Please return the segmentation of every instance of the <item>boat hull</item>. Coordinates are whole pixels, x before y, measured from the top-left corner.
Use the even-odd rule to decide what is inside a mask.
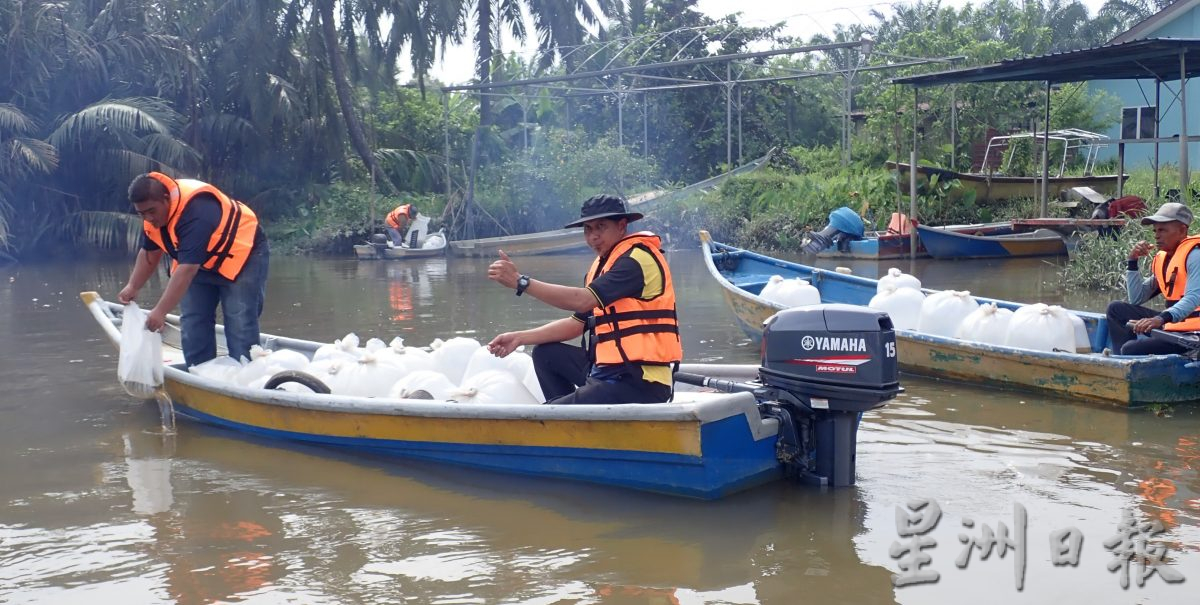
[[[973,258],[1007,258],[1037,256],[1062,256],[1068,253],[1066,242],[1060,234],[1052,232],[1047,235],[1042,234],[1049,230],[999,236],[990,236],[956,232],[945,228],[929,227],[919,225],[918,230],[920,239],[929,255],[938,259]]]
[[[1088,354],[1044,352],[972,342],[902,330],[895,331],[900,370],[912,374],[1005,388],[1034,391],[1061,397],[1124,407],[1200,401],[1200,371],[1187,367],[1189,360],[1181,355],[1113,356],[1098,353],[1108,345],[1106,318],[1101,314],[1073,311],[1084,321],[1094,353]],[[822,301],[866,305],[877,290],[877,281],[775,259],[712,241],[706,232],[701,235],[708,270],[720,287],[739,325],[752,339],[761,339],[763,321],[783,307],[756,296],[771,274],[808,279],[819,289]],[[1021,304],[975,297],[981,302],[995,302],[1002,308],[1017,309]]]
[[[756,399],[751,393],[678,392],[675,402],[667,404],[568,405],[468,404],[445,401],[352,397],[248,388],[193,374],[182,368],[177,342],[164,342],[164,388],[181,417],[257,436],[406,458],[454,464],[484,470],[574,480],[701,499],[715,499],[784,477],[775,449],[779,431],[778,420],[761,417]],[[84,302],[110,339],[119,344],[119,306],[103,302],[95,293],[83,293]],[[754,379],[758,366],[685,364],[682,370],[741,381]],[[272,348],[288,348],[310,354],[321,344],[264,334],[261,342]]]
[[[393,260],[423,258],[436,258],[444,255],[446,250],[445,246],[430,249],[418,248],[397,248],[389,247],[385,249],[381,257],[375,246],[368,244],[354,245],[355,256],[360,260]]]
[[[917,180],[919,185],[927,183],[930,175],[936,175],[942,180],[957,179],[964,189],[974,190],[977,200],[1002,200],[1014,198],[1033,198],[1037,199],[1041,197],[1041,178],[974,174],[964,173],[928,166],[917,166]],[[1119,175],[1095,175],[1091,176],[1074,176],[1052,177],[1047,180],[1048,197],[1055,198],[1073,187],[1089,187],[1102,194],[1110,196],[1116,192],[1120,179]],[[901,175],[899,181],[902,192],[908,195],[910,165],[906,163],[887,162],[886,167],[891,170],[897,170]]]
[[[591,252],[583,235],[582,229],[562,229],[550,231],[519,235],[466,240],[449,241],[450,255],[461,257],[495,257],[501,249],[509,256],[523,256],[580,253]]]

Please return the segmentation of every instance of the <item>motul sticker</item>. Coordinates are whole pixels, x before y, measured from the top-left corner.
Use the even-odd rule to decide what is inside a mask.
[[[857,367],[853,366],[837,365],[817,365],[814,370],[819,373],[855,374],[857,371]]]

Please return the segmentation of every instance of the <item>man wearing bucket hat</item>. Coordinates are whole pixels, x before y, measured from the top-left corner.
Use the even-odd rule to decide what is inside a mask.
[[[1173,332],[1187,332],[1200,331],[1200,252],[1195,251],[1200,242],[1200,236],[1188,237],[1188,230],[1194,216],[1188,207],[1180,203],[1171,202],[1162,205],[1155,214],[1142,218],[1140,223],[1153,226],[1156,247],[1160,250],[1153,255],[1150,277],[1144,279],[1139,271],[1139,258],[1150,255],[1152,248],[1148,242],[1140,241],[1132,249],[1127,260],[1126,271],[1127,302],[1115,300],[1108,305],[1106,316],[1113,352],[1126,355],[1167,354],[1184,352],[1183,346],[1161,340],[1136,337],[1157,329]],[[1158,294],[1163,295],[1168,307],[1164,312],[1141,306]]]
[[[488,269],[488,278],[520,295],[526,294],[574,314],[533,329],[499,334],[487,346],[497,357],[505,357],[520,345],[536,345],[532,353],[535,369],[548,404],[575,404],[659,403],[671,399],[673,374],[682,357],[673,283],[659,237],[647,231],[628,233],[628,224],[643,217],[642,213],[630,212],[624,199],[609,195],[595,195],[584,202],[579,218],[564,227],[582,226],[587,243],[597,255],[586,275],[584,288],[544,282],[523,274],[502,250]],[[583,336],[582,346],[578,347],[562,342]]]

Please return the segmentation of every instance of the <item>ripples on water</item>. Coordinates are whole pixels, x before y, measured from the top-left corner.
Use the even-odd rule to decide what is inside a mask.
[[[0,434],[0,603],[306,603],[751,604],[821,601],[833,603],[1182,603],[1193,597],[1190,584],[1200,580],[1199,418],[1193,408],[1177,408],[1170,419],[905,377],[906,394],[865,417],[860,434],[857,487],[832,491],[777,484],[714,503],[690,502],[585,485],[507,476],[260,441],[181,421],[176,437],[160,436],[156,406],[129,402],[114,381],[116,356],[74,298],[74,290],[97,288],[111,297],[126,277],[125,260],[0,271],[0,408],[6,416]],[[327,341],[354,330],[364,337],[402,335],[413,345],[457,333],[480,338],[562,316],[480,280],[485,263],[438,260],[419,265],[276,258],[263,325],[270,331]],[[686,320],[685,348],[692,360],[755,362],[756,348],[737,330],[694,253],[671,255]],[[1066,300],[1053,285],[1053,266],[1035,260],[1012,265],[918,266],[927,286],[968,288],[989,295],[1097,308],[1101,300]],[[1123,592],[1105,566],[1111,556],[1102,546],[1127,508],[1170,529],[1153,540],[1169,547],[1171,564],[1192,581],[1170,586],[1156,576]],[[933,498],[943,510],[930,567],[942,574],[938,584],[892,588],[897,508],[916,498]],[[1026,590],[1015,591],[1012,553],[955,567],[962,534],[1012,522],[1016,503],[1028,510]],[[1078,568],[1049,564],[1049,532],[1076,526],[1086,536]],[[586,258],[521,260],[522,270],[552,281],[575,282]],[[855,265],[855,273],[870,275],[880,267]]]

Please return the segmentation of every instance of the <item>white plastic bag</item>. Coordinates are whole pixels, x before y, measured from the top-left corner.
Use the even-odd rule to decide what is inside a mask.
[[[163,385],[163,367],[161,334],[144,329],[147,316],[135,303],[126,304],[122,317],[121,339],[118,366],[118,378],[125,391],[133,397],[148,399],[155,397],[155,390]]]

